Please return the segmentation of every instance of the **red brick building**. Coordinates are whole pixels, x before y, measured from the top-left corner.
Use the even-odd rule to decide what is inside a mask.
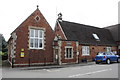
[[[115,41],[116,41],[118,49],[118,51],[117,49],[119,56],[120,54],[120,24],[116,24],[118,25],[113,25],[105,28],[108,29],[110,31],[114,40]]]
[[[62,20],[62,15],[61,13],[57,16],[59,16],[58,20],[56,21],[55,32],[56,38],[55,36],[54,43],[54,50],[56,51],[55,55],[59,57],[56,59],[60,59],[58,60],[57,60],[59,64],[74,63],[76,63],[87,60],[88,61],[92,61],[95,57],[98,52],[115,51],[115,53],[117,49],[116,45],[117,46],[115,41],[113,39],[111,34],[109,30],[103,28],[99,28],[87,25],[75,23],[74,22],[70,22]]]
[[[11,34],[11,36],[8,42],[8,52],[9,62],[10,62],[12,66],[27,66],[38,65],[53,64],[53,45],[52,47],[54,36],[54,32],[51,27],[42,14],[38,8],[30,15],[30,16],[15,29]]]
[[[59,14],[56,23],[54,32],[51,27],[42,14],[38,8],[29,16],[29,17],[14,30],[11,34],[11,36],[8,42],[8,59],[11,65],[14,66],[23,66],[42,65],[53,64],[57,64],[62,65],[60,64],[76,63],[87,60],[88,61],[92,61],[98,52],[112,51],[116,51],[117,50],[117,46],[115,41],[113,39],[111,34],[109,30],[104,28],[99,28],[87,25],[70,22],[62,20],[62,14]]]

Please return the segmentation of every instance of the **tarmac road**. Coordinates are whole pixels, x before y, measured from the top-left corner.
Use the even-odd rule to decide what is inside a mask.
[[[109,65],[107,64],[96,64],[81,66],[80,65],[68,67],[58,68],[42,69],[29,69],[17,68],[13,68],[7,67],[2,69],[2,77],[5,78],[118,78],[118,63],[113,63]]]

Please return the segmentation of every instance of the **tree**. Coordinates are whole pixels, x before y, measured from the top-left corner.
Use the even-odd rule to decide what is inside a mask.
[[[0,36],[0,54],[4,60],[5,59],[7,58],[7,50],[8,52],[7,45],[7,41],[6,43],[5,39],[1,33]]]

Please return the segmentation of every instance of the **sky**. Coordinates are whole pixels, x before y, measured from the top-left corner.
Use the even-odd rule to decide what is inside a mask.
[[[9,39],[11,33],[32,13],[36,10],[37,7],[35,6],[39,5],[39,8],[41,12],[44,16],[52,28],[53,29],[54,29],[56,20],[57,18],[57,14],[61,12],[63,16],[62,15],[63,20],[72,22],[76,22],[77,23],[89,25],[102,28],[105,27],[112,25],[114,25],[118,23],[118,3],[120,0],[1,0],[0,3],[0,33],[5,37],[6,41]]]

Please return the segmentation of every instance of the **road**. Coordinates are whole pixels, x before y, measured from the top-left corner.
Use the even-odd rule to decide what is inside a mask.
[[[114,63],[109,65],[107,64],[96,64],[84,66],[77,66],[73,67],[72,65],[72,67],[58,68],[46,69],[30,70],[24,70],[21,68],[3,68],[2,70],[2,74],[3,78],[118,78],[118,63]]]

